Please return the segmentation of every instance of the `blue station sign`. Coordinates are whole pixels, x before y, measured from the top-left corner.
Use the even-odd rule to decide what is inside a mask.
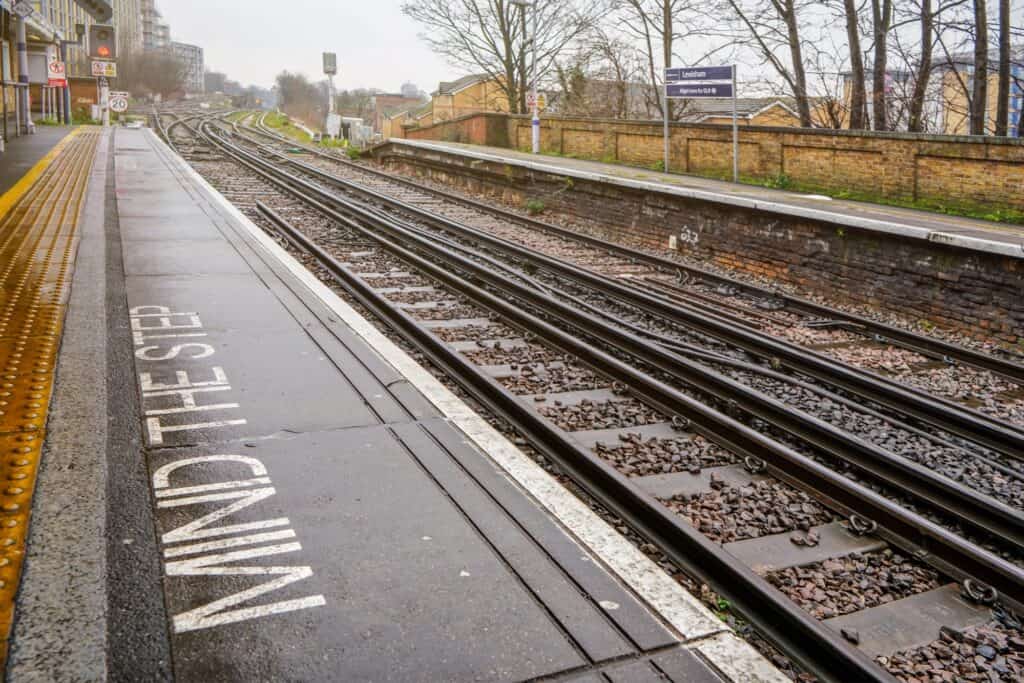
[[[671,83],[685,81],[731,81],[733,77],[733,66],[728,66],[692,67],[669,68],[665,70],[665,83]]]

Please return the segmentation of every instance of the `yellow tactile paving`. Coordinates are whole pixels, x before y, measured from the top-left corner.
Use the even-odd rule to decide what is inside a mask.
[[[78,239],[78,227],[93,159],[101,131],[94,128],[78,128],[65,138],[0,199],[0,633],[0,668],[5,662],[24,555],[30,511],[52,389],[57,356]]]

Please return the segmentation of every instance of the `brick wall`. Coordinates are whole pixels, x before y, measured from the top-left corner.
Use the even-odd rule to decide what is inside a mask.
[[[1024,260],[806,219],[740,208],[719,203],[633,189],[578,178],[569,184],[564,176],[543,173],[507,164],[485,162],[458,155],[389,144],[375,150],[375,158],[395,169],[477,192],[520,207],[533,198],[543,201],[549,213],[576,218],[597,226],[604,238],[633,246],[667,251],[670,235],[687,235],[677,243],[688,255],[730,268],[768,277],[797,287],[801,292],[822,294],[834,301],[864,305],[967,332],[980,338],[993,337],[1013,343],[1024,341]]]
[[[882,199],[909,201],[922,200],[953,207],[990,211],[1006,209],[1024,210],[1024,140],[986,137],[943,136],[748,126],[740,128],[740,172],[748,178],[761,181],[786,179],[801,189],[835,193],[850,192]],[[596,160],[650,166],[662,163],[662,124],[657,122],[581,119],[547,117],[542,120],[542,151]],[[671,171],[716,177],[731,175],[732,127],[714,124],[674,124],[670,127]],[[530,118],[503,114],[477,114],[430,127],[407,130],[408,138],[442,140],[528,149],[530,144]]]
[[[441,140],[443,141],[503,147],[508,147],[508,126],[507,115],[494,113],[480,113],[434,124],[426,127],[412,127],[403,129],[403,137],[411,139]]]

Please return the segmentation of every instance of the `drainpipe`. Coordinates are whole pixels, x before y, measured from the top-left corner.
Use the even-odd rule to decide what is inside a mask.
[[[70,41],[62,41],[60,43],[60,58],[65,66],[65,75],[66,83],[65,87],[61,89],[61,96],[63,103],[63,116],[65,125],[71,125],[72,121],[71,116],[70,76],[70,70],[68,64],[68,54],[67,45]]]
[[[4,81],[2,72],[0,72],[0,107],[2,107],[2,130],[0,130],[0,153],[4,152],[8,134],[8,119],[6,91],[6,85]],[[5,57],[9,57],[9,48],[6,42],[8,35],[8,24],[7,13],[4,11],[0,11],[0,50],[4,50],[8,51],[8,55],[0,55],[0,65]]]
[[[18,80],[21,91],[21,96],[18,100],[19,116],[20,120],[25,121],[25,129],[27,133],[34,133],[34,127],[30,118],[29,87],[29,75],[27,49],[26,21],[20,17],[17,22],[16,45],[17,52]]]

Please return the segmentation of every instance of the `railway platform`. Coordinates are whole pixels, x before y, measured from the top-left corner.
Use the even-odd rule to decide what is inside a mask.
[[[1024,253],[1024,227],[958,216],[885,205],[830,198],[825,196],[723,181],[695,176],[661,172],[648,169],[560,156],[537,155],[510,149],[443,141],[404,139],[391,139],[382,144],[392,145],[396,153],[441,153],[467,158],[478,163],[493,162],[544,173],[554,173],[576,179],[595,181],[609,186],[652,192],[739,208],[822,222],[842,228],[855,228],[895,237],[943,244],[984,253],[1020,258]]]
[[[4,313],[0,317],[9,384],[18,401],[16,421],[4,418],[3,511],[4,557],[25,556],[2,567],[6,615],[14,614],[7,661],[9,680],[384,680],[775,681],[782,675],[625,537],[560,484],[208,185],[149,130],[82,129],[54,154],[49,167],[0,226],[3,254],[28,254],[5,262]]]

